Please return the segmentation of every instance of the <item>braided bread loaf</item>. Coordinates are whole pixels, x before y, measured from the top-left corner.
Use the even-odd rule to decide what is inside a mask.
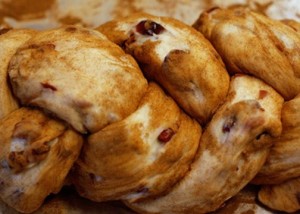
[[[194,26],[202,31],[206,38],[200,32],[174,19],[141,14],[109,22],[94,30],[71,26],[46,31],[10,30],[0,35],[0,44],[8,44],[6,51],[0,56],[2,64],[0,68],[3,93],[6,98],[0,101],[0,143],[2,147],[0,151],[0,197],[5,203],[19,211],[28,213],[37,210],[49,193],[57,193],[67,181],[71,182],[82,197],[98,202],[110,200],[122,200],[127,206],[140,213],[205,213],[215,211],[227,200],[235,195],[250,182],[258,182],[259,176],[268,179],[262,172],[276,148],[273,144],[281,138],[282,126],[281,117],[287,109],[282,111],[284,100],[292,99],[298,94],[300,85],[298,76],[300,65],[298,46],[299,35],[291,27],[240,8],[229,10],[218,9],[205,12]],[[214,27],[229,20],[233,22],[238,35],[240,31],[238,24],[246,22],[253,29],[258,29],[252,52],[256,54],[257,66],[253,66],[250,49],[245,49],[248,37],[241,41],[234,33],[227,41],[226,27]],[[270,31],[272,36],[280,34],[267,49],[272,56],[254,50],[255,42],[271,37]],[[281,57],[277,64],[270,59],[277,55]],[[261,28],[256,27],[258,21],[263,23]],[[289,133],[283,125],[283,133]]]

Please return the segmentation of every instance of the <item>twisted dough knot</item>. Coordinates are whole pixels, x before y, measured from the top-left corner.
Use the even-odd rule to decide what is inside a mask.
[[[24,212],[31,212],[40,207],[46,197],[51,193],[58,192],[62,186],[69,171],[78,156],[81,149],[82,141],[82,137],[68,128],[60,122],[50,118],[39,110],[25,107],[22,107],[9,114],[0,120],[0,142],[1,146],[0,157],[0,180],[1,186],[0,191],[1,199],[17,210]]]
[[[39,138],[41,134],[41,129],[43,129],[42,125],[31,121],[22,121],[16,124],[12,135],[11,144],[11,148],[10,152],[8,156],[8,161],[9,165],[14,171],[18,172],[28,167],[29,163],[32,168],[32,165],[37,164],[41,161],[45,159],[50,149],[48,142],[44,142],[36,138]]]
[[[39,106],[50,111],[57,116],[72,125],[73,128],[82,133],[95,132],[109,124],[120,120],[125,117],[136,108],[141,97],[145,92],[147,85],[146,81],[142,75],[135,61],[114,44],[109,42],[103,35],[95,31],[72,27],[68,27],[59,29],[41,32],[20,48],[11,60],[9,70],[9,74],[14,92],[23,104]]]
[[[200,124],[204,125],[208,122],[215,111],[225,98],[229,87],[229,76],[219,56],[208,41],[200,34],[193,29],[176,20],[167,18],[157,17],[145,14],[137,14],[122,20],[117,20],[109,22],[97,28],[101,32],[106,35],[109,39],[122,47],[135,58],[141,67],[145,76],[149,79],[158,82],[187,113],[196,119]]]
[[[36,186],[21,182],[19,194],[12,194],[14,183],[13,179],[1,189],[0,196],[5,202],[21,211],[28,212],[37,209],[49,192],[58,192],[62,186],[68,172],[74,166],[69,176],[80,195],[94,201],[122,200],[130,207],[142,213],[202,213],[214,211],[251,181],[264,164],[272,143],[271,139],[281,134],[281,108],[284,100],[276,90],[288,99],[294,96],[297,85],[291,80],[292,93],[286,93],[270,81],[269,85],[263,81],[268,75],[258,75],[262,80],[246,75],[235,75],[230,77],[221,58],[207,39],[194,29],[172,19],[152,16],[145,14],[139,14],[126,18],[106,23],[95,30],[69,26],[32,34],[12,48],[5,68],[0,67],[9,78],[16,101],[9,88],[6,94],[15,104],[1,120],[0,124],[6,124],[14,117],[17,122],[9,126],[11,130],[2,142],[4,149],[0,153],[1,163],[0,180],[14,178],[17,173],[25,177],[35,174],[33,182],[52,187],[42,192],[42,186],[38,186],[39,197],[35,198],[32,189]],[[50,119],[52,125],[48,127],[45,133],[43,123],[22,119],[24,112],[13,111],[20,106],[28,106],[25,111],[33,111],[29,106],[37,106],[36,115],[42,114],[46,117],[53,116],[62,120]],[[242,64],[248,59],[243,58],[239,64],[226,58],[229,52],[220,50],[222,56],[230,73],[237,72],[234,67],[251,74],[250,66],[233,66]],[[50,170],[58,178],[53,184],[44,175],[45,170]],[[85,135],[85,141],[81,151],[81,135]],[[48,140],[44,140],[48,132],[54,132]],[[297,61],[293,61],[292,70],[298,67]],[[6,157],[12,170],[5,166]],[[45,168],[41,176],[36,171]],[[291,59],[292,55],[288,51],[286,58]],[[57,170],[53,170],[53,164],[57,164]],[[235,14],[244,18],[243,13]],[[278,48],[286,48],[280,43]],[[70,149],[64,150],[69,145]],[[10,31],[2,35],[8,35]]]

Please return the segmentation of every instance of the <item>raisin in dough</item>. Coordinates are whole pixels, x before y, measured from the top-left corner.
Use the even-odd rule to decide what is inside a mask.
[[[178,108],[175,102],[169,97],[154,83],[150,83],[148,90],[142,100],[137,110],[124,120],[110,125],[98,132],[91,135],[84,146],[80,157],[75,166],[75,172],[73,176],[74,182],[78,191],[81,195],[94,201],[98,201],[124,199],[134,201],[159,194],[167,190],[183,177],[188,170],[198,147],[201,134],[201,128],[198,123],[190,118]]]
[[[76,159],[79,155],[82,143],[82,137],[75,132],[67,128],[59,122],[49,118],[40,111],[24,108],[20,108],[0,120],[0,143],[1,147],[0,154],[0,197],[4,202],[18,211],[27,213],[32,212],[40,207],[46,197],[51,193],[55,193],[59,192],[64,183],[64,180]]]
[[[156,198],[157,199],[133,203],[126,203],[132,208],[142,213],[162,213],[166,214],[196,213],[204,213],[213,211],[220,207],[225,201],[236,194],[252,179],[262,166],[267,156],[271,143],[271,137],[279,136],[281,132],[281,127],[280,114],[283,102],[283,98],[272,88],[261,81],[255,78],[243,75],[239,75],[232,78],[228,97],[226,102],[217,111],[204,131],[200,140],[200,147],[188,173],[181,181],[177,183],[169,193]]]
[[[23,44],[35,34],[35,31],[29,30],[20,30],[22,29],[15,30],[7,28],[2,28],[4,29],[0,29],[0,82],[0,118],[2,118],[14,110],[18,109],[18,103],[12,94],[11,89],[9,85],[8,78],[8,68],[11,58],[15,53],[19,46]]]
[[[284,103],[282,111],[282,120],[283,130],[282,134],[278,138],[274,139],[274,145],[271,149],[266,162],[260,171],[252,182],[258,184],[278,184],[283,182],[286,180],[300,176],[300,110],[300,93],[296,98]]]
[[[111,42],[103,35],[96,31],[71,26],[62,28],[40,32],[21,47],[13,57],[9,69],[9,74],[13,89],[16,95],[21,101],[23,105],[28,105],[39,106],[53,113],[70,124],[78,131],[83,133],[88,132],[96,132],[108,124],[118,121],[125,117],[135,110],[140,100],[141,96],[145,93],[147,86],[147,82],[133,58],[123,52],[121,48]]]
[[[294,98],[300,91],[300,35],[293,29],[279,21],[272,20],[265,16],[251,11],[248,8],[240,7],[229,9],[223,9],[217,8],[204,12],[193,26],[204,34],[207,39],[209,39],[223,59],[230,72],[239,73],[245,73],[253,75],[261,79],[270,85],[282,95],[287,100]]]
[[[229,77],[219,56],[210,43],[199,33],[192,28],[174,19],[163,17],[157,17],[145,14],[137,14],[132,16],[109,22],[97,28],[101,32],[114,42],[121,46],[128,52],[133,55],[140,65],[147,78],[153,79],[168,91],[168,92],[183,109],[202,124],[206,124],[217,108],[224,100],[228,91],[229,83]]]

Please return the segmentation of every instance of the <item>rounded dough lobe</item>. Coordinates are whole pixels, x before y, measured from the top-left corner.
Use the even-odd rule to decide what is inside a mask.
[[[197,119],[202,125],[207,123],[217,108],[224,100],[228,91],[229,83],[229,76],[220,57],[209,42],[201,34],[191,27],[171,18],[153,16],[146,14],[138,14],[109,22],[97,28],[101,32],[105,34],[108,38],[122,47],[136,59],[141,67],[145,75],[149,79],[157,81],[189,115]]]
[[[75,171],[73,178],[75,184],[78,191],[81,195],[94,201],[98,201],[122,199],[132,201],[136,201],[148,197],[152,197],[167,191],[186,174],[194,157],[199,144],[201,133],[201,128],[198,123],[190,118],[179,109],[174,101],[169,97],[154,83],[150,83],[148,90],[142,100],[137,110],[125,119],[119,122],[110,125],[89,137],[87,142],[84,146],[80,158],[76,163]]]
[[[39,33],[19,49],[12,59],[9,69],[9,74],[13,89],[16,95],[24,105],[29,105],[38,106],[47,110],[53,113],[70,124],[78,131],[83,133],[88,132],[95,132],[109,124],[121,120],[135,110],[139,102],[147,87],[147,82],[133,58],[129,55],[125,54],[120,48],[111,42],[103,35],[95,31],[82,28],[68,26],[63,28],[45,31]]]
[[[296,98],[284,103],[282,111],[282,120],[283,130],[281,136],[272,140],[274,141],[274,145],[271,149],[267,159],[264,165],[256,176],[252,182],[256,184],[278,184],[290,179],[295,178],[300,176],[300,110],[300,93]]]
[[[8,78],[8,68],[11,58],[15,53],[17,51],[18,47],[22,45],[36,33],[35,31],[31,30],[15,30],[7,28],[2,28],[4,29],[0,29],[0,84],[0,118],[2,118],[14,110],[18,109],[18,103],[12,94],[11,89],[9,85]]]
[[[79,155],[83,141],[81,136],[75,132],[67,128],[59,122],[49,118],[40,111],[26,108],[20,108],[0,120],[0,196],[2,200],[10,206],[19,211],[28,213],[34,211],[40,207],[46,197],[51,193],[55,193],[59,192],[70,169]]]
[[[300,177],[295,178],[276,185],[264,185],[259,192],[258,197],[260,202],[261,202],[268,207],[272,209],[289,213],[295,213],[300,210]]]
[[[231,9],[223,9],[217,8],[204,12],[195,23],[194,27],[204,34],[207,39],[212,43],[224,61],[227,67],[229,72],[250,74],[261,79],[270,85],[282,95],[286,100],[290,100],[300,93],[300,35],[292,28],[279,21],[273,20],[265,16],[250,10],[244,7],[235,7]]]
[[[283,98],[270,87],[258,79],[244,75],[232,77],[229,93],[226,101],[217,111],[204,131],[200,140],[200,147],[192,164],[190,170],[181,181],[178,182],[168,193],[154,199],[133,203],[127,202],[129,206],[141,213],[162,213],[166,214],[199,213],[205,213],[214,211],[220,207],[224,202],[236,194],[252,179],[262,166],[266,159],[268,154],[269,148],[272,144],[271,137],[279,136],[281,132],[281,127],[280,114],[283,102]]]

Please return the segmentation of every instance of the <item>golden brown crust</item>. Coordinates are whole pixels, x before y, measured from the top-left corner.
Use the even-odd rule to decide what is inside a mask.
[[[259,192],[258,197],[260,201],[261,202],[265,205],[275,210],[282,211],[290,213],[299,211],[300,209],[300,177],[289,180],[288,180],[280,184],[274,185],[264,185]]]
[[[252,182],[258,184],[278,184],[292,178],[299,177],[300,175],[300,110],[300,94],[295,98],[285,103],[284,103],[282,111],[282,120],[283,130],[282,135],[275,139],[273,139],[274,145],[271,149],[266,162],[260,171]]]
[[[0,118],[2,118],[14,110],[18,109],[18,103],[12,94],[10,86],[7,80],[8,76],[8,66],[12,56],[16,52],[17,48],[23,44],[35,34],[36,32],[32,30],[13,30],[9,28],[2,28],[2,30],[0,26],[0,48],[1,46],[0,53]]]
[[[201,127],[181,111],[170,97],[166,96],[160,88],[155,83],[150,83],[148,90],[141,102],[138,109],[128,117],[122,121],[110,125],[98,132],[90,136],[82,151],[80,158],[77,162],[76,171],[73,176],[74,182],[80,194],[85,197],[95,201],[126,199],[130,201],[134,201],[148,197],[152,197],[168,190],[186,174],[197,150],[201,134]]]
[[[2,200],[10,206],[21,212],[31,212],[39,208],[46,197],[51,193],[58,193],[64,183],[64,179],[78,156],[82,145],[82,137],[73,131],[67,128],[59,122],[49,118],[38,110],[34,110],[25,108],[20,108],[0,120],[0,142],[1,146],[0,155],[0,196]]]
[[[262,15],[249,10],[248,8],[238,7],[237,8],[227,9],[216,8],[216,9],[204,12],[195,23],[194,27],[201,32],[209,39],[221,56],[230,72],[239,73],[247,73],[256,76],[269,84],[281,94],[287,100],[291,99],[297,95],[300,91],[300,38],[299,34],[289,27],[279,21],[272,20]]]
[[[298,33],[300,33],[300,23],[294,20],[289,19],[285,19],[280,21],[282,22],[290,27]]]
[[[192,28],[176,20],[170,18],[153,16],[146,14],[136,14],[129,17],[109,22],[96,29],[105,34],[109,39],[121,46],[137,60],[141,67],[146,77],[153,79],[159,83],[176,101],[187,113],[198,120],[201,124],[205,124],[210,118],[218,106],[223,102],[228,90],[229,82],[229,77],[219,56],[208,41],[199,33]]]
[[[88,132],[96,132],[108,124],[118,121],[122,119],[135,110],[141,97],[144,93],[147,87],[147,82],[137,64],[131,56],[124,53],[121,48],[111,42],[103,35],[98,32],[92,30],[71,26],[67,26],[62,28],[40,32],[20,48],[12,59],[9,69],[9,74],[13,89],[16,95],[21,101],[23,105],[32,105],[41,107],[53,113],[70,124],[78,131],[83,133]]]
[[[232,79],[228,97],[224,105],[219,108],[206,128],[200,140],[200,147],[189,172],[169,193],[154,200],[147,200],[135,203],[128,203],[129,206],[142,213],[204,213],[213,211],[220,207],[225,201],[237,193],[252,179],[262,166],[267,156],[270,147],[272,143],[270,136],[279,136],[281,132],[281,127],[280,114],[283,101],[282,97],[278,94],[270,87],[261,81],[252,77],[242,75],[237,76]],[[265,91],[266,96],[261,97],[261,91]]]
[[[257,195],[259,188],[258,186],[251,185],[247,185],[246,187],[229,200],[224,203],[218,210],[213,213],[216,214],[263,214],[261,213],[270,214],[274,214],[276,213],[272,211],[261,205],[257,200]]]

